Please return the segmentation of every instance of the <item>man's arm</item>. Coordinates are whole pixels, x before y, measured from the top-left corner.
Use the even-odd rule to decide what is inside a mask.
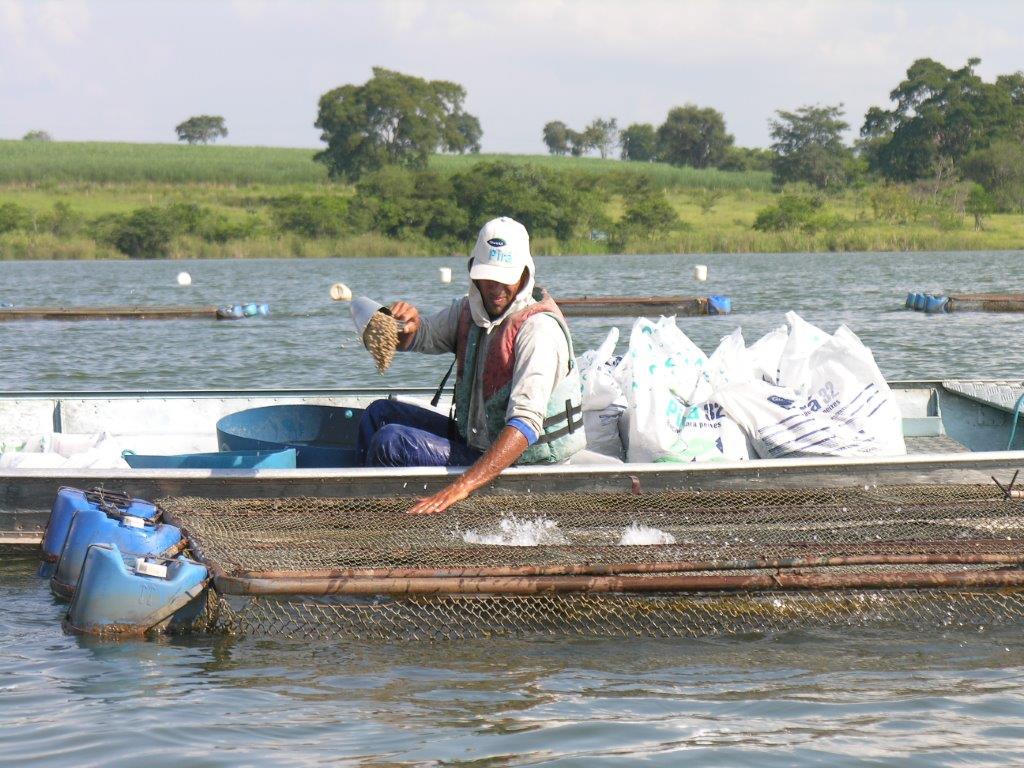
[[[399,351],[414,351],[429,354],[439,354],[455,352],[457,330],[462,303],[467,299],[463,298],[455,300],[446,308],[433,315],[427,316],[421,315],[416,307],[404,301],[395,302],[390,308],[391,313],[402,327],[399,333]]]
[[[454,481],[435,495],[421,500],[408,510],[408,514],[432,514],[442,512],[455,503],[466,498],[476,490],[488,484],[518,459],[528,446],[528,440],[520,430],[512,426],[505,426],[499,434],[497,439],[479,459]]]

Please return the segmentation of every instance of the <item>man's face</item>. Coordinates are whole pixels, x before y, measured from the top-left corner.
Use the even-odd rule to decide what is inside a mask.
[[[518,283],[507,285],[493,280],[478,280],[474,281],[481,295],[484,306],[489,315],[493,320],[505,312],[521,289],[528,278],[528,273],[525,269]]]

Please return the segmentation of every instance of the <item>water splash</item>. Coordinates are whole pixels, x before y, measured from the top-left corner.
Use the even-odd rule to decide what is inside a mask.
[[[662,530],[642,525],[634,522],[625,528],[617,545],[621,546],[654,545],[669,545],[677,543],[675,537],[671,534]]]
[[[558,527],[558,523],[542,516],[532,519],[519,519],[513,514],[506,514],[500,519],[497,533],[481,533],[473,529],[467,530],[460,535],[467,544],[479,544],[497,546],[535,546],[569,544],[569,540]]]

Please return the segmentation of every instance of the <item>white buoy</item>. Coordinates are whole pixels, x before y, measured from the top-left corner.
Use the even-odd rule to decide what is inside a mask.
[[[192,278],[188,272],[183,271],[178,273],[176,278],[178,286],[189,286],[192,282]]]
[[[352,291],[343,283],[338,282],[332,285],[330,289],[330,295],[333,300],[338,301],[350,301],[352,298]]]
[[[699,282],[703,282],[707,280],[708,274],[708,269],[706,265],[695,265],[693,273],[695,279]]]
[[[451,268],[447,267],[439,267],[440,278],[440,282],[446,284],[451,283],[452,277],[452,272]]]

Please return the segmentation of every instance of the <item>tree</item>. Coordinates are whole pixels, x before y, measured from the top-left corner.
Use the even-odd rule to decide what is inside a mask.
[[[978,183],[990,194],[997,209],[1003,211],[1015,211],[1024,210],[1024,144],[1014,140],[997,140],[989,147],[972,153],[963,160],[961,168],[964,177]]]
[[[772,160],[774,156],[770,150],[759,148],[752,148],[731,146],[727,148],[724,158],[719,162],[717,167],[722,170],[741,171],[770,171]]]
[[[30,130],[22,137],[24,141],[49,142],[52,141],[52,136],[47,131],[35,129],[37,130]]]
[[[619,134],[616,118],[607,119],[595,118],[583,131],[588,146],[597,149],[602,159],[605,159],[618,144]]]
[[[566,134],[566,138],[570,153],[573,157],[579,157],[584,155],[592,148],[591,139],[585,131],[581,132],[571,129],[567,129]]]
[[[200,115],[191,117],[175,127],[179,141],[186,141],[190,146],[198,143],[207,144],[214,141],[219,137],[226,137],[228,133],[223,116]]]
[[[918,59],[908,68],[905,79],[888,95],[895,105],[890,111],[875,106],[868,110],[861,132],[871,150],[868,156],[872,169],[893,180],[910,181],[930,176],[937,161],[946,159],[957,165],[970,152],[987,147],[992,141],[1002,138],[1020,138],[1024,129],[1024,73],[999,76],[994,83],[986,83],[973,71],[981,59],[970,57],[964,67],[953,71],[933,59]]]
[[[712,108],[700,108],[692,104],[670,109],[665,122],[658,129],[658,155],[661,160],[672,164],[704,168],[717,165],[724,157],[727,148],[733,144],[733,136],[727,133],[723,115]]]
[[[993,212],[995,208],[995,204],[993,198],[984,188],[977,184],[973,184],[965,202],[965,212],[974,216],[974,228],[979,231],[983,229],[983,220],[985,216]]]
[[[804,181],[823,189],[842,185],[845,181],[847,164],[851,151],[843,144],[841,133],[850,126],[842,120],[843,112],[841,104],[834,106],[803,106],[792,112],[780,110],[776,113],[780,119],[770,121],[771,149],[776,154],[771,163],[776,184]]]
[[[549,153],[553,155],[565,155],[569,153],[569,128],[564,122],[558,121],[550,121],[543,128],[543,140],[548,149]]]
[[[474,151],[482,134],[478,120],[462,109],[466,93],[460,85],[447,81],[430,81],[375,66],[372,78],[362,85],[346,84],[321,95],[315,126],[322,131],[321,138],[328,146],[314,157],[326,165],[331,177],[354,181],[367,172],[389,165],[424,168],[429,156],[438,151]]]
[[[482,130],[478,118],[468,113],[461,112],[446,124],[448,131],[445,142],[447,150],[461,154],[468,152],[478,154],[481,149]]]
[[[620,142],[622,150],[622,159],[628,161],[647,162],[655,160],[657,155],[657,135],[653,125],[645,123],[641,124],[633,123],[620,133]]]

